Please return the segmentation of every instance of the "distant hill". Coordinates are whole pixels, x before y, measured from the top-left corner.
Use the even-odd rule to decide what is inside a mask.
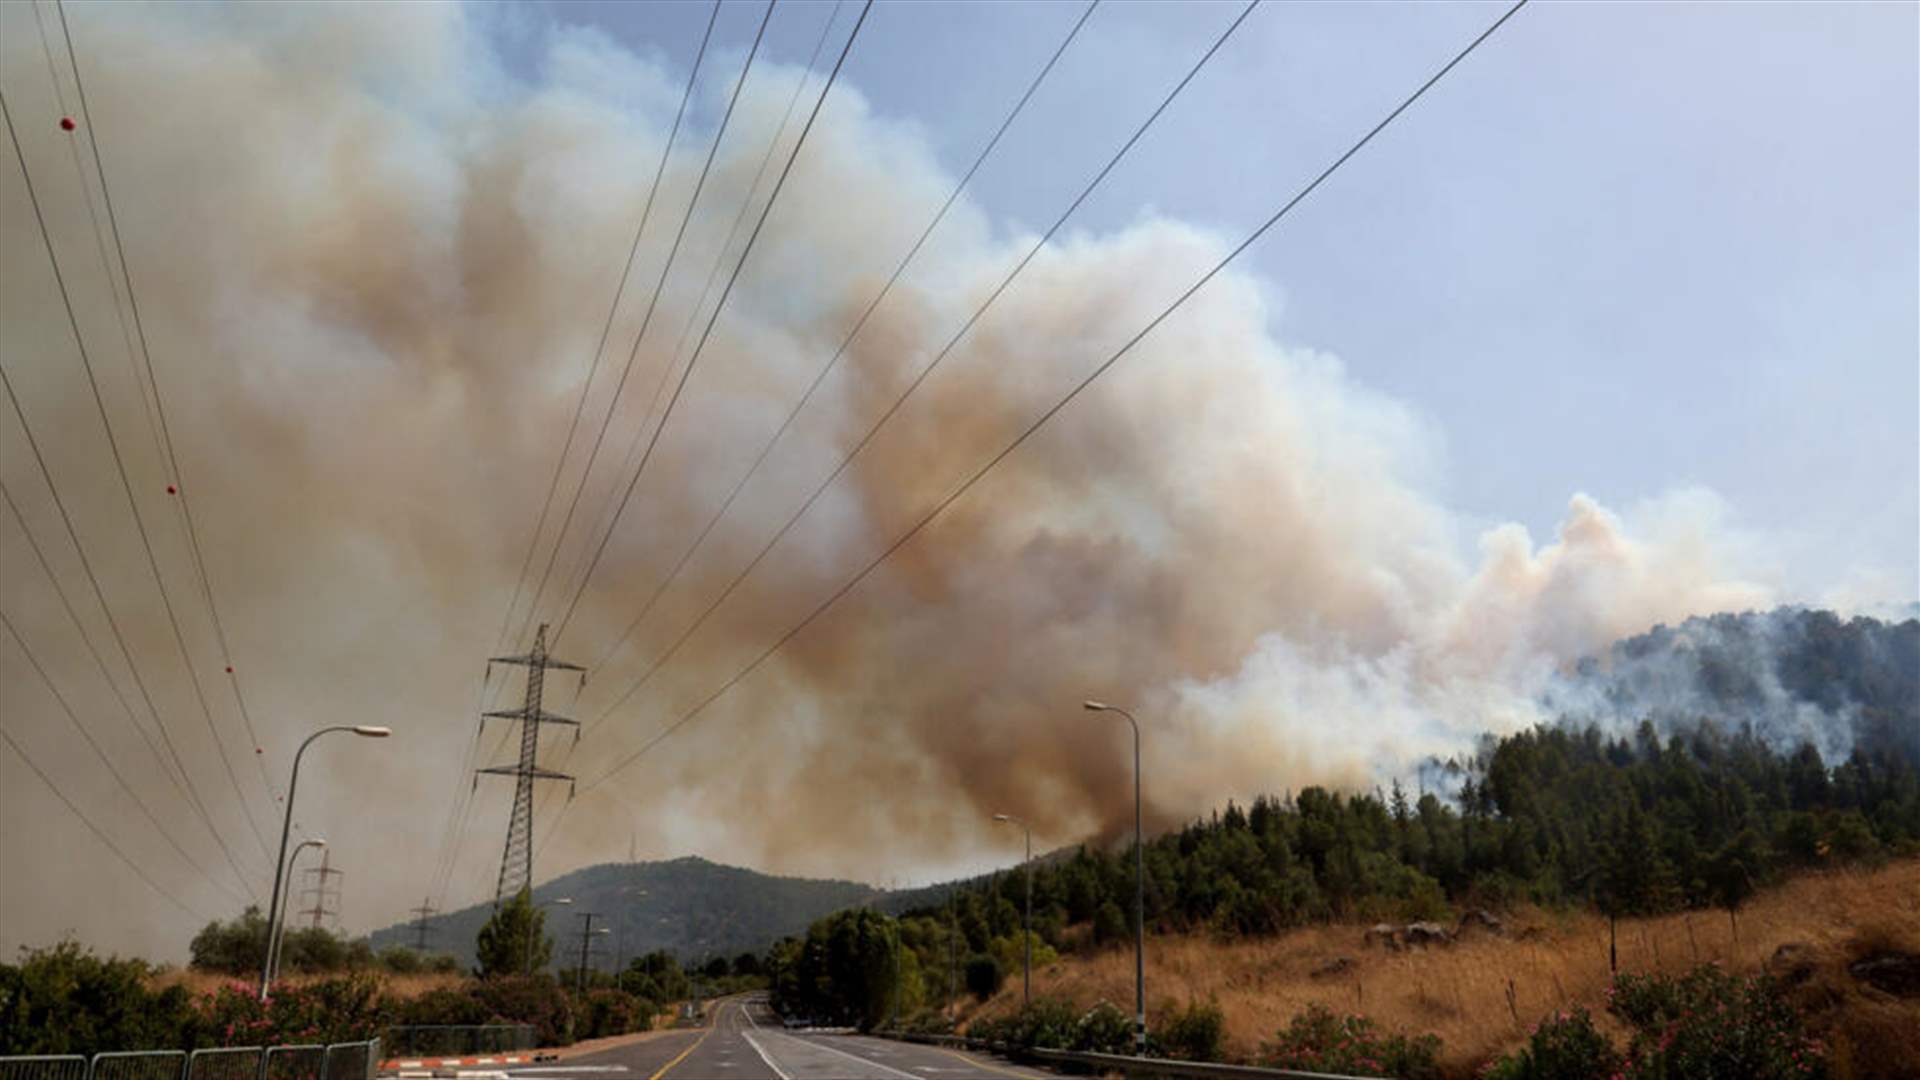
[[[601,865],[580,869],[539,885],[533,893],[537,902],[571,897],[572,905],[548,908],[548,930],[556,939],[556,962],[565,963],[565,948],[578,948],[578,912],[595,912],[614,933],[598,941],[604,967],[618,959],[662,949],[675,953],[683,962],[764,950],[780,937],[803,932],[810,923],[828,913],[882,896],[881,890],[856,882],[778,877],[717,864],[695,856],[668,861]],[[453,953],[467,968],[475,964],[475,938],[493,909],[489,902],[429,919],[429,949]],[[414,944],[414,926],[409,923],[388,927],[369,935],[374,948]]]

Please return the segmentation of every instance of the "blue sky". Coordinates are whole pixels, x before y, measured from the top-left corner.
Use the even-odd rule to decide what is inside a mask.
[[[1359,380],[1418,409],[1443,435],[1445,500],[1469,520],[1517,520],[1547,536],[1577,489],[1619,506],[1699,485],[1727,499],[1735,526],[1768,535],[1790,587],[1809,600],[1859,572],[1885,573],[1898,601],[1914,598],[1920,540],[1919,181],[1915,6],[1890,4],[1534,5],[1251,253],[1248,265],[1272,287],[1277,336],[1340,356]],[[1270,211],[1499,12],[1492,4],[1303,4],[1261,8],[1073,223],[1097,231],[1158,212],[1238,237]],[[973,186],[973,198],[1009,226],[1042,225],[1239,9],[1237,4],[1105,4]],[[879,4],[842,74],[881,114],[916,124],[957,174],[1081,10],[1079,4]],[[511,58],[538,55],[527,42],[551,26],[590,27],[685,70],[709,9],[704,2],[635,5],[544,3],[524,8]],[[774,57],[803,63],[832,4],[790,1],[776,9],[768,40]],[[743,49],[764,10],[756,3],[727,3],[715,32],[721,48]]]

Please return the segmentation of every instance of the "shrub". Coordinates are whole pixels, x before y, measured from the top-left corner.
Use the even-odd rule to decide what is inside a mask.
[[[484,1024],[492,1017],[492,1013],[469,988],[443,988],[429,991],[411,999],[399,1003],[395,1010],[397,1023],[409,1025],[443,1025],[460,1026]]]
[[[574,1042],[575,1017],[569,996],[552,977],[545,974],[506,976],[480,980],[472,992],[489,1011],[491,1017],[502,1021],[534,1025],[537,1044],[543,1046],[564,1046]]]
[[[142,960],[99,957],[75,942],[67,941],[46,949],[22,949],[18,965],[0,964],[0,1054],[92,1052],[181,1045],[193,1022],[188,993],[176,987],[157,993],[148,993],[144,983],[153,970]]]
[[[230,982],[198,999],[193,1047],[317,1043],[355,1041],[377,1037],[386,1023],[387,1004],[379,995],[379,981],[368,975],[350,975],[297,986],[277,986],[267,1002],[260,1001],[253,985]]]
[[[580,1001],[578,1028],[575,1033],[577,1037],[592,1038],[623,1034],[636,1030],[643,1030],[651,1025],[651,1015],[643,1010],[651,1004],[643,999],[616,989],[603,988],[589,991]]]
[[[404,946],[395,945],[381,950],[377,955],[378,963],[387,970],[396,974],[413,974],[423,970],[424,959],[420,953]]]
[[[985,1001],[999,991],[1004,982],[1004,971],[997,960],[989,955],[981,954],[969,958],[963,972],[967,988],[979,1001]]]
[[[1077,1023],[1072,1049],[1087,1052],[1125,1054],[1133,1052],[1133,1023],[1130,1015],[1111,1003],[1103,1001],[1082,1016]]]
[[[1225,1022],[1224,1014],[1216,1002],[1192,1002],[1183,1010],[1162,1009],[1167,1018],[1153,1035],[1154,1045],[1161,1055],[1183,1060],[1198,1061],[1218,1061],[1223,1050]]]
[[[1441,1075],[1435,1060],[1441,1041],[1434,1035],[1409,1036],[1381,1032],[1373,1022],[1359,1015],[1337,1016],[1324,1005],[1314,1004],[1292,1020],[1274,1041],[1262,1047],[1262,1064],[1280,1068],[1374,1076],[1390,1076],[1410,1080],[1429,1080]]]
[[[1548,1017],[1535,1026],[1526,1045],[1515,1054],[1504,1057],[1489,1065],[1482,1073],[1483,1080],[1605,1080],[1618,1074],[1621,1064],[1621,1057],[1597,1028],[1585,1008],[1577,1008]]]
[[[969,1033],[976,1037],[1026,1048],[1068,1049],[1073,1046],[1077,1032],[1078,1019],[1072,1006],[1062,999],[1042,998],[1027,1005],[1014,1014],[974,1025]]]
[[[1800,1019],[1767,977],[1739,978],[1708,963],[1678,978],[1655,975],[1621,975],[1609,992],[1609,1009],[1635,1028],[1625,1071],[1629,1077],[1651,1080],[1699,1076],[1735,1076],[1757,1080],[1784,1080],[1825,1075],[1824,1047],[1805,1035]]]

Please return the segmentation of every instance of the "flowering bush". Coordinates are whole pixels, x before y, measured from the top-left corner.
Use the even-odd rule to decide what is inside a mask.
[[[515,975],[483,979],[473,986],[472,994],[491,1012],[490,1020],[533,1024],[538,1046],[562,1046],[571,1044],[576,1037],[574,1007],[571,997],[552,977],[545,975]]]
[[[1358,1015],[1341,1016],[1316,1003],[1292,1020],[1273,1042],[1262,1046],[1261,1064],[1279,1068],[1423,1080],[1441,1075],[1435,1060],[1441,1040],[1432,1034],[1411,1037],[1380,1031],[1373,1021]]]
[[[1525,1046],[1515,1054],[1504,1057],[1486,1066],[1481,1073],[1482,1080],[1606,1080],[1619,1075],[1621,1057],[1594,1024],[1590,1015],[1584,1008],[1576,1007],[1548,1017],[1534,1027]]]
[[[1072,1049],[1087,1052],[1122,1054],[1133,1054],[1133,1021],[1131,1015],[1110,1002],[1102,1001],[1080,1017],[1077,1023]]]
[[[1626,1063],[1626,1075],[1634,1080],[1662,1080],[1697,1077],[1739,1077],[1754,1080],[1794,1080],[1825,1075],[1824,1047],[1805,1035],[1799,1017],[1766,977],[1738,978],[1709,963],[1677,979],[1653,975],[1622,975],[1609,992],[1609,1009],[1636,1028]]]
[[[378,979],[364,973],[300,985],[284,985],[276,988],[266,1003],[259,1000],[254,986],[231,981],[195,1001],[197,1046],[254,1046],[274,1043],[299,1044],[357,1041],[378,1037],[391,1009],[381,997]]]
[[[972,1026],[969,1033],[975,1037],[1022,1047],[1065,1049],[1074,1045],[1078,1018],[1069,1002],[1052,998],[1040,998],[1010,1016],[983,1021]]]

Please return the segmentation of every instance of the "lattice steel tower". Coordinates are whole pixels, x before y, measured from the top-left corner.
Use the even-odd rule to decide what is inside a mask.
[[[545,713],[541,707],[545,671],[552,669],[582,672],[583,682],[585,667],[549,658],[546,649],[547,624],[540,624],[531,653],[519,656],[489,658],[488,676],[494,663],[527,666],[524,706],[519,709],[483,713],[482,726],[487,718],[513,719],[522,722],[518,765],[477,769],[473,782],[476,787],[479,773],[516,777],[516,788],[496,891],[495,907],[532,885],[533,827],[533,785],[535,780],[566,780],[570,786],[571,799],[575,777],[537,766],[538,735],[541,724],[572,725],[577,742],[580,727],[576,720]]]

